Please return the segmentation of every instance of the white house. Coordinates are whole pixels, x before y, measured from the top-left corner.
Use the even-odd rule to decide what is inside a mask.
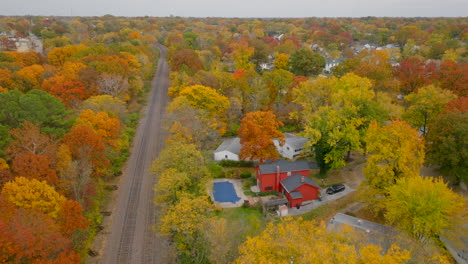
[[[282,146],[279,145],[279,141],[275,139],[274,144],[280,156],[287,158],[292,160],[299,156],[302,152],[304,144],[307,142],[307,139],[290,133],[285,133],[285,144]],[[239,155],[241,147],[240,138],[236,137],[234,138],[225,140],[214,152],[214,158],[216,161],[225,160],[230,160],[239,161]]]
[[[279,145],[279,141],[275,139],[274,143],[280,155],[281,156],[292,160],[299,156],[302,152],[304,145],[307,141],[307,139],[290,133],[285,133],[285,144],[282,146]]]
[[[239,161],[239,155],[241,146],[240,142],[240,138],[236,137],[231,139],[226,140],[215,150],[214,154],[214,158],[216,161],[223,160],[230,160]]]
[[[332,68],[339,65],[342,62],[347,59],[345,57],[341,57],[336,59],[328,58],[327,57],[326,62],[324,70],[325,73],[330,73]]]

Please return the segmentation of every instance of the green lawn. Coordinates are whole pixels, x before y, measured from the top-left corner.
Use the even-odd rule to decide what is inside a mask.
[[[237,207],[239,208],[224,208],[216,214],[221,218],[225,218],[227,221],[233,236],[237,236],[237,239],[243,241],[246,236],[252,236],[257,235],[266,227],[266,222],[262,214],[261,210],[254,208]]]

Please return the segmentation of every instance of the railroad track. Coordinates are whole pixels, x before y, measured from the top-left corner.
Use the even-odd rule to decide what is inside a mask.
[[[160,59],[152,90],[150,94],[145,116],[141,120],[135,136],[133,149],[120,187],[110,232],[107,241],[102,263],[113,264],[168,263],[164,254],[168,251],[163,248],[168,244],[163,237],[157,237],[156,233],[152,231],[152,227],[157,223],[157,207],[153,204],[154,196],[152,188],[156,180],[149,170],[152,162],[157,156],[163,145],[165,138],[165,133],[161,127],[161,122],[167,102],[167,89],[169,85],[169,72],[167,63],[165,58],[167,51],[166,47],[160,46]]]

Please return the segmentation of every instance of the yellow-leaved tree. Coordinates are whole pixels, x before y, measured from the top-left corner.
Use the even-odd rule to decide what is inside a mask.
[[[57,218],[61,209],[62,203],[66,201],[66,198],[61,195],[51,186],[44,181],[39,181],[35,179],[29,179],[22,177],[18,177],[13,181],[5,183],[1,193],[9,201],[18,207],[28,209],[34,209],[48,215],[53,218]]]
[[[191,186],[192,181],[186,172],[180,172],[173,168],[169,168],[161,172],[158,177],[158,181],[154,188],[156,195],[155,199],[155,203],[166,203],[173,204],[177,202],[179,197],[181,193],[185,192]]]
[[[300,218],[298,219],[288,218],[277,224],[270,223],[264,231],[258,236],[248,238],[246,242],[240,246],[239,251],[240,255],[235,262],[237,264],[248,264],[252,263],[263,264],[289,263],[316,264],[330,264],[334,263],[349,264],[373,263],[386,264],[390,264],[407,263],[411,256],[409,251],[401,249],[395,245],[385,252],[380,246],[362,244],[355,232],[348,228],[344,228],[341,232],[336,232],[328,231],[324,223],[318,224],[313,221],[304,221]]]
[[[365,138],[366,144],[366,151],[369,155],[364,171],[366,179],[364,186],[368,188],[365,192],[368,203],[377,209],[381,209],[383,200],[377,197],[389,195],[388,188],[396,183],[398,179],[408,177],[414,177],[418,175],[424,160],[424,144],[423,139],[419,136],[417,131],[404,121],[393,121],[388,125],[382,126],[374,121],[370,125]]]
[[[209,118],[212,119],[212,128],[217,128],[220,132],[220,134],[224,134],[226,130],[225,118],[225,114],[230,105],[229,100],[226,96],[220,94],[213,88],[201,85],[196,85],[190,86],[184,88],[180,91],[179,96],[186,97],[188,101],[193,108],[203,110],[207,113]]]
[[[206,254],[204,244],[203,237],[201,230],[208,217],[208,213],[214,209],[214,207],[209,201],[209,199],[207,195],[195,197],[188,194],[181,197],[177,203],[169,207],[165,215],[161,218],[160,227],[160,231],[164,234],[172,235],[173,238],[180,253],[182,258],[190,259],[195,263],[199,263],[206,258]]]
[[[289,67],[289,57],[287,54],[281,53],[275,58],[274,65],[276,69],[283,69],[287,70]]]
[[[399,179],[395,185],[388,187],[388,196],[384,202],[386,210],[384,214],[387,221],[423,241],[432,238],[437,237],[447,231],[453,230],[454,225],[461,220],[466,208],[464,199],[460,196],[452,191],[441,178],[424,178],[419,176],[404,178]]]

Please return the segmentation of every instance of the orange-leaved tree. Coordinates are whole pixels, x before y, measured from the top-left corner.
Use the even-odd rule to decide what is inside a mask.
[[[42,90],[43,90],[56,97],[61,100],[65,105],[69,106],[73,106],[89,97],[90,93],[83,83],[79,81],[70,80],[62,76],[55,76],[45,80],[42,84]]]
[[[83,215],[83,210],[81,206],[78,202],[71,200],[67,200],[62,202],[60,210],[58,215],[57,222],[60,232],[66,236],[69,237],[74,233],[76,229],[80,228],[83,229],[87,228],[89,222]]]
[[[95,112],[91,110],[86,110],[81,113],[79,117],[76,121],[76,125],[87,125],[93,129],[104,141],[108,145],[115,148],[118,147],[117,140],[119,137],[119,135],[121,124],[119,119],[114,117],[109,116],[106,112]]]
[[[12,169],[16,175],[41,180],[45,180],[49,183],[53,184],[57,183],[57,176],[54,168],[55,166],[57,144],[51,137],[45,134],[41,133],[39,126],[33,124],[28,121],[24,121],[22,128],[16,128],[11,130],[10,133],[12,135],[13,141],[7,148],[7,153],[12,162]]]
[[[103,138],[97,134],[93,128],[88,125],[77,125],[71,128],[69,133],[64,136],[63,140],[64,144],[68,146],[74,160],[80,161],[84,164],[88,164],[93,172],[100,175],[100,174],[104,173],[110,164],[105,154],[106,147],[105,147]]]
[[[277,129],[284,124],[280,121],[279,122],[272,111],[258,111],[249,113],[242,119],[238,134],[240,138],[240,143],[242,144],[239,158],[244,159],[258,160],[263,163],[266,160],[272,160],[277,159],[279,155],[274,144],[273,140],[278,138],[280,144],[284,144],[284,134]]]

